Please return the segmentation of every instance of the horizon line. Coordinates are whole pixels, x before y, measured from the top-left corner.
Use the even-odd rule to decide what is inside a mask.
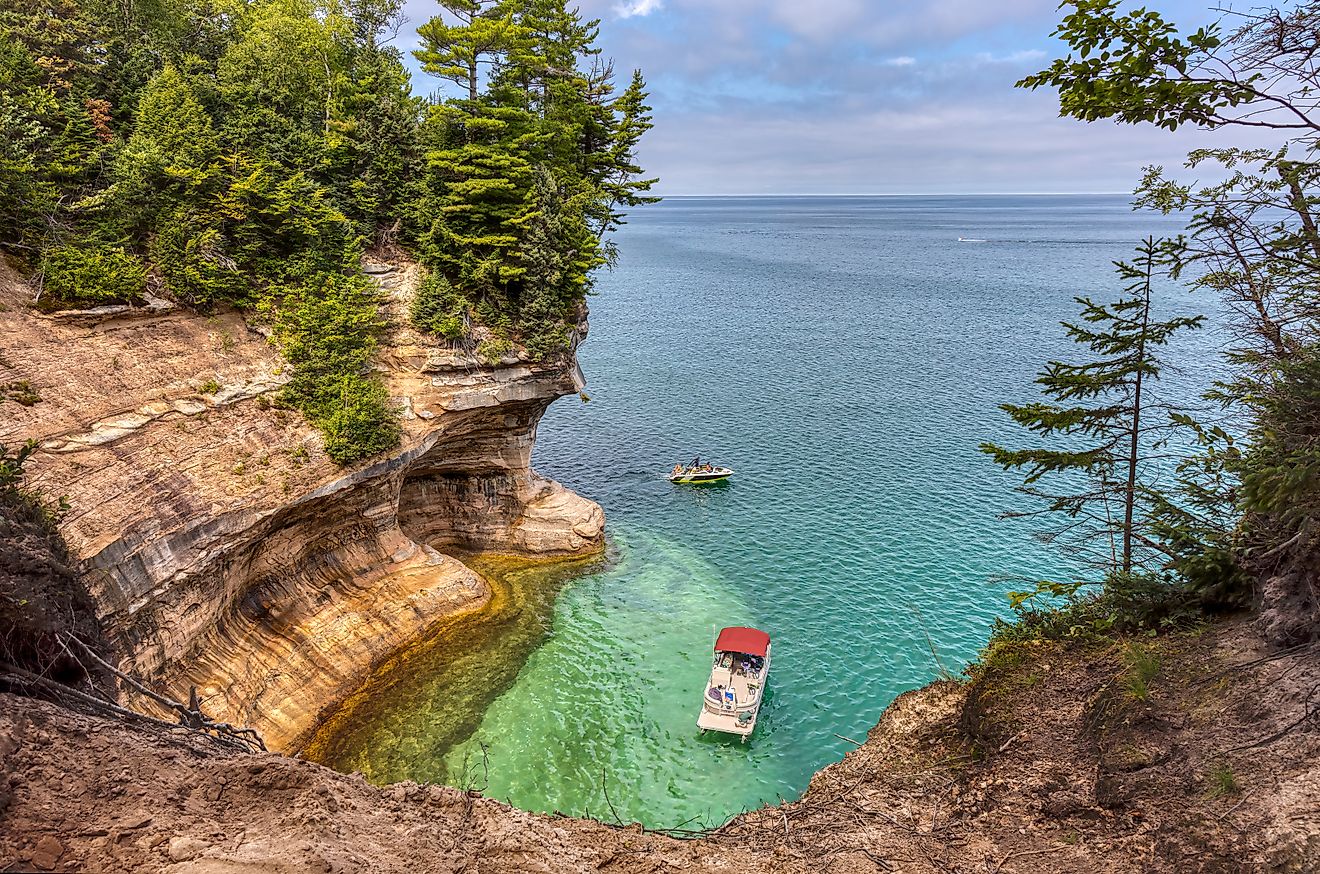
[[[902,192],[840,193],[819,192],[805,193],[676,193],[669,194],[659,193],[653,195],[662,198],[675,198],[788,197],[919,197],[952,196],[970,197],[975,196],[1000,197],[1005,196],[1069,196],[1132,195],[1131,191],[1077,191],[1055,192],[1025,191],[1021,192],[1004,191],[1002,192]]]

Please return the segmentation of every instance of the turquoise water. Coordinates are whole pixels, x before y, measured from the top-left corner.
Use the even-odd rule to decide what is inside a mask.
[[[521,670],[473,719],[468,739],[373,775],[373,779],[420,773],[468,783],[478,760],[486,793],[526,808],[584,813],[663,826],[719,822],[742,809],[800,794],[814,772],[851,748],[834,734],[861,739],[893,698],[974,657],[1016,576],[1036,578],[1068,572],[1059,556],[1033,540],[1030,524],[997,521],[998,512],[1019,505],[1010,479],[976,451],[981,440],[1019,440],[995,405],[1034,397],[1033,377],[1047,357],[1074,354],[1056,323],[1075,314],[1074,294],[1117,295],[1109,261],[1127,256],[1139,236],[1177,232],[1178,220],[1131,213],[1123,197],[933,197],[925,198],[676,198],[639,212],[616,238],[623,256],[592,302],[592,332],[580,355],[593,400],[556,402],[541,425],[535,459],[538,469],[604,505],[613,552],[609,566],[565,585]],[[774,636],[774,665],[762,722],[749,745],[698,735],[694,723],[703,692],[713,625],[755,624]],[[1187,394],[1213,373],[1216,333],[1203,331],[1172,351],[1184,367],[1165,388]],[[726,487],[675,487],[661,477],[668,467],[699,452],[738,470]],[[1194,311],[1196,301],[1173,288],[1160,290],[1163,310]],[[359,747],[358,763],[390,752]]]

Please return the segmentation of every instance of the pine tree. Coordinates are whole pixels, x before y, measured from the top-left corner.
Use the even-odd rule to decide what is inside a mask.
[[[1085,296],[1076,299],[1081,306],[1081,323],[1064,322],[1068,336],[1097,356],[1080,364],[1051,361],[1036,381],[1052,402],[1000,405],[1016,422],[1039,436],[1057,441],[1062,446],[1009,449],[988,442],[980,447],[1002,467],[1025,471],[1022,492],[1047,502],[1047,510],[1068,517],[1063,529],[1055,533],[1082,548],[1098,538],[1108,548],[1099,564],[1112,576],[1127,578],[1143,567],[1142,553],[1167,554],[1167,549],[1151,536],[1143,504],[1152,491],[1141,475],[1171,424],[1166,411],[1150,397],[1151,383],[1159,379],[1162,367],[1159,351],[1177,331],[1199,327],[1204,317],[1178,317],[1162,321],[1153,318],[1151,293],[1155,272],[1167,263],[1167,245],[1149,238],[1138,247],[1134,263],[1115,262],[1119,276],[1127,282],[1124,296],[1111,304],[1098,304]],[[1061,488],[1048,492],[1039,484],[1048,477]]]
[[[610,64],[599,60],[598,20],[585,20],[561,0],[448,0],[444,5],[454,23],[437,18],[420,28],[425,44],[415,53],[426,71],[454,85],[459,93],[433,103],[426,122],[428,181],[418,212],[423,258],[446,277],[458,298],[472,301],[474,315],[488,327],[515,332],[536,358],[551,354],[565,345],[569,312],[590,290],[592,272],[611,261],[612,249],[604,236],[623,219],[619,208],[653,201],[642,194],[655,180],[640,180],[634,156],[638,139],[651,126],[643,81],[638,73],[624,94],[615,97]]]
[[[488,68],[497,64],[524,35],[514,23],[512,14],[500,0],[442,0],[440,5],[459,22],[452,26],[437,16],[417,28],[423,46],[413,53],[427,73],[452,82],[464,89],[466,101],[474,105],[478,100],[483,65]]]
[[[148,85],[139,102],[136,126],[117,165],[122,180],[152,199],[162,186],[195,186],[206,182],[220,153],[219,142],[212,122],[186,78],[174,66],[166,66]]]

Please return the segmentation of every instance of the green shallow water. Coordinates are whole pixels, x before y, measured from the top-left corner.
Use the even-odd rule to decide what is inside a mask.
[[[461,626],[390,665],[320,734],[313,757],[380,782],[405,778],[478,786],[523,808],[610,817],[605,792],[621,818],[658,826],[718,822],[745,808],[801,793],[813,773],[851,748],[835,734],[861,738],[895,696],[974,656],[1005,607],[1006,575],[1036,578],[1071,572],[1025,525],[997,521],[1000,511],[1020,505],[1008,478],[976,451],[982,440],[1019,440],[996,404],[1033,398],[1032,378],[1046,358],[1073,354],[1056,323],[1075,314],[1075,294],[1114,295],[1110,264],[1144,234],[1176,231],[1178,219],[1133,215],[1122,197],[935,197],[927,198],[714,198],[670,200],[638,213],[617,238],[623,257],[592,303],[592,335],[580,353],[593,401],[558,401],[539,427],[537,469],[603,504],[612,547],[603,565],[563,570],[490,566],[510,594],[494,620]],[[695,728],[714,625],[754,624],[773,634],[775,653],[764,716],[750,744],[700,736]],[[1207,330],[1170,350],[1183,369],[1164,386],[1169,395],[1188,395],[1213,375],[1218,334]],[[699,451],[738,471],[724,487],[675,487],[661,474]],[[1185,313],[1191,302],[1177,289],[1161,289],[1160,308]]]

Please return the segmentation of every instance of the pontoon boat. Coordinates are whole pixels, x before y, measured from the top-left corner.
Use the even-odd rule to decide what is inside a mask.
[[[714,646],[714,662],[697,725],[703,731],[717,731],[741,736],[744,743],[754,730],[770,668],[770,639],[767,633],[751,627],[726,627],[719,633]]]

